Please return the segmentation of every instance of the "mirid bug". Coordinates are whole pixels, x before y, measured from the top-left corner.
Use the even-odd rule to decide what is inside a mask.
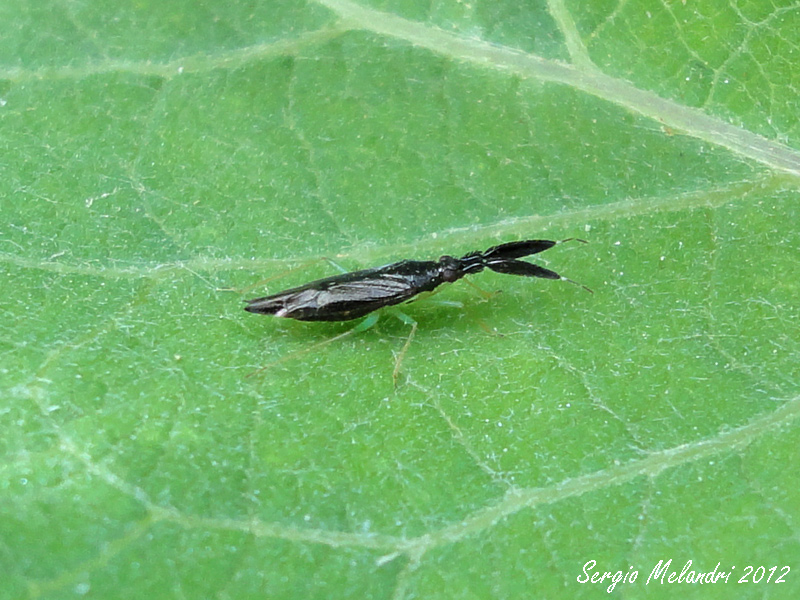
[[[268,296],[250,300],[245,308],[249,312],[306,321],[346,321],[364,316],[380,308],[405,302],[424,292],[431,292],[444,283],[454,282],[468,275],[488,269],[500,273],[573,282],[544,267],[516,259],[545,251],[559,242],[548,240],[524,240],[494,246],[483,252],[472,252],[460,258],[445,255],[434,261],[419,261],[405,260],[379,267],[352,272],[321,279]]]

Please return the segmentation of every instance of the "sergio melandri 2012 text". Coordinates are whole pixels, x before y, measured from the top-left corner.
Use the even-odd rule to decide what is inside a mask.
[[[668,584],[696,584],[700,585],[726,583],[732,582],[756,584],[761,583],[786,583],[785,578],[791,570],[787,565],[782,567],[774,566],[769,567],[748,565],[744,570],[740,570],[741,576],[737,579],[729,579],[737,566],[733,565],[726,569],[721,570],[719,561],[712,570],[705,570],[693,568],[693,560],[688,560],[679,571],[671,569],[672,559],[665,560],[661,559],[655,564],[650,571],[645,584],[655,583]],[[577,583],[607,584],[606,592],[611,593],[618,584],[626,584],[635,583],[639,577],[639,571],[632,566],[626,571],[619,570],[615,572],[594,570],[597,564],[596,560],[590,560],[583,565],[582,574],[577,577]]]

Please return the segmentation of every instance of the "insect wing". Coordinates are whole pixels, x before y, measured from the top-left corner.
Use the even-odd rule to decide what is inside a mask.
[[[406,280],[383,274],[376,274],[370,277],[366,277],[351,281],[339,281],[321,290],[306,290],[295,313],[286,315],[302,320],[347,320],[361,317],[381,307],[400,303],[416,295],[417,289]],[[310,297],[313,291],[314,297]]]
[[[313,301],[317,293],[328,289],[334,286],[371,275],[375,270],[363,270],[329,277],[313,281],[298,287],[290,288],[274,294],[249,300],[245,310],[256,313],[267,314],[274,314],[288,304],[297,304],[303,301]]]
[[[504,261],[488,262],[487,267],[496,272],[515,275],[551,279],[561,279],[561,276],[553,271],[534,264],[516,260],[502,260]]]
[[[369,302],[384,301],[388,299],[403,298],[399,302],[417,293],[414,284],[406,278],[388,274],[375,273],[371,276],[366,276],[356,280],[335,282],[319,292],[319,299],[328,304],[339,302]]]
[[[250,301],[245,310],[259,313],[302,320],[333,321],[354,319],[369,313],[381,307],[400,303],[416,295],[418,289],[406,278],[383,272],[379,269],[349,273],[315,281],[300,287],[289,289],[274,295]]]

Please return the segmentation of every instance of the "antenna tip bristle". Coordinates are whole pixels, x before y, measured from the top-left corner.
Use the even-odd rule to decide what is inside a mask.
[[[581,287],[585,290],[594,295],[594,291],[588,287],[584,285],[572,280],[565,277],[560,277],[560,279],[574,285]]]

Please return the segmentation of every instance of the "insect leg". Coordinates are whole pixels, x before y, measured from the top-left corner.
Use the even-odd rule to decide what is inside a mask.
[[[268,277],[242,288],[216,288],[215,291],[224,292],[231,292],[244,293],[254,288],[261,286],[272,281],[283,277],[294,272],[306,269],[318,260],[312,260],[310,261],[306,261],[292,268],[283,271],[275,275]]]
[[[432,291],[421,292],[405,303],[407,304],[420,301],[441,306],[451,306],[460,308],[464,307],[462,303],[458,301],[446,300],[438,298],[431,299],[445,288],[442,286]]]
[[[253,377],[272,367],[292,359],[302,356],[327,345],[356,333],[360,333],[374,326],[379,317],[379,313],[372,313],[365,318],[357,325],[351,329],[328,339],[318,342],[298,351],[286,355],[267,364],[244,377],[248,378]]]
[[[239,293],[243,293],[272,281],[283,277],[294,272],[304,270],[321,260],[328,262],[336,269],[342,273],[346,273],[349,271],[333,260],[327,257],[323,257],[320,259],[315,259],[304,262],[294,267],[272,276],[261,280],[240,289],[234,288],[219,288],[215,291],[234,291]]]
[[[376,324],[379,319],[379,313],[373,312],[365,317],[361,322],[352,329],[346,333],[350,334],[363,332],[371,328]]]
[[[416,332],[418,325],[414,319],[398,310],[394,310],[393,313],[396,317],[404,323],[411,326],[411,330],[402,348],[396,357],[395,364],[392,375],[393,382],[395,389],[397,386],[397,380],[399,373],[401,364]]]
[[[498,291],[490,292],[482,288],[468,279],[465,278],[463,281],[468,285],[477,291],[477,292],[485,301],[490,299],[495,296],[500,292]]]
[[[322,260],[324,260],[327,262],[342,273],[348,273],[349,271],[329,257],[322,257]]]

